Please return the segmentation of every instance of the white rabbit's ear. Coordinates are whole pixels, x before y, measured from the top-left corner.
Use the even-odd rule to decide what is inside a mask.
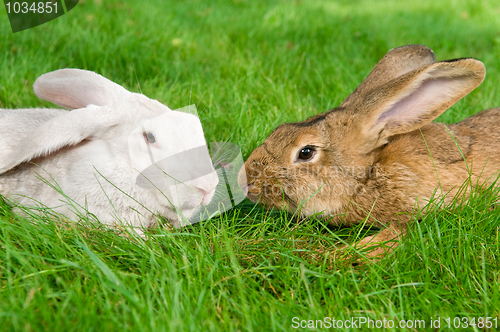
[[[459,59],[443,62],[439,62],[408,73],[393,80],[366,95],[362,100],[358,100],[352,107],[356,108],[361,120],[358,124],[361,131],[355,134],[363,137],[361,151],[367,153],[386,143],[391,136],[406,133],[418,129],[434,120],[446,110],[477,87],[483,81],[485,74],[485,67],[480,61],[473,59]]]
[[[82,108],[91,104],[100,106],[109,105],[115,100],[122,98],[124,94],[129,93],[128,91],[119,85],[93,72],[84,70],[67,68],[58,70],[41,75],[35,82],[33,86],[34,92],[38,97],[70,110]]]
[[[435,62],[435,55],[431,49],[423,45],[413,44],[399,47],[391,50],[381,59],[363,82],[358,86],[354,92],[345,99],[341,106],[344,106],[366,94],[370,91],[378,87],[383,85],[391,80],[403,75],[409,72],[431,64]]]
[[[33,131],[21,141],[17,149],[3,160],[0,160],[0,175],[22,163],[30,161],[38,157],[46,156],[58,151],[62,148],[75,145],[85,140],[105,134],[108,129],[119,123],[119,116],[112,114],[101,107],[92,105],[86,108],[78,109],[56,117],[44,123]]]

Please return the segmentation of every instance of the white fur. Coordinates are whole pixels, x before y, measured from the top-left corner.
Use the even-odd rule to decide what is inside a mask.
[[[71,110],[49,109],[34,109],[0,110],[0,194],[27,206],[36,206],[40,203],[70,217],[87,212],[96,216],[103,223],[112,224],[118,221],[134,227],[149,227],[155,224],[157,215],[165,216],[176,228],[183,224],[180,212],[187,219],[201,203],[207,204],[213,196],[218,180],[216,172],[211,165],[208,149],[197,163],[179,161],[181,169],[194,174],[201,164],[208,162],[211,172],[193,180],[177,183],[170,198],[154,187],[146,188],[136,184],[137,178],[142,171],[153,163],[193,148],[206,149],[206,145],[200,121],[195,115],[173,111],[163,105],[140,94],[133,93],[95,73],[76,69],[63,69],[42,75],[34,84],[35,93],[41,98]],[[143,132],[152,133],[157,141],[153,144],[146,143]],[[51,186],[59,188],[63,195]]]

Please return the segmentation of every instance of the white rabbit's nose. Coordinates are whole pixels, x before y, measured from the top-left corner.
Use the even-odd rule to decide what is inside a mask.
[[[207,205],[211,200],[215,194],[216,188],[219,182],[219,180],[216,172],[215,171],[200,178],[196,179],[196,182],[192,184],[194,189],[202,200],[203,204]]]
[[[204,205],[208,205],[212,199],[214,195],[216,190],[216,186],[213,187],[213,188],[206,190],[208,189],[200,188],[195,188],[197,191]]]

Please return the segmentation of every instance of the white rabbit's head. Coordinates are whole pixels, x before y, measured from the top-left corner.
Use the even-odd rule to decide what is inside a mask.
[[[184,217],[189,218],[192,210],[201,204],[208,205],[214,194],[218,182],[218,178],[213,167],[203,133],[201,124],[197,116],[187,113],[169,110],[149,119],[145,119],[139,122],[137,126],[129,135],[128,142],[130,156],[133,172],[133,176],[139,186],[156,192],[183,212]]]

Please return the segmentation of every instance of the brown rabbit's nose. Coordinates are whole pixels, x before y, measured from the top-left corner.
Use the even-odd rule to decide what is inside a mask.
[[[238,173],[238,176],[237,181],[240,188],[244,189],[245,186],[246,188],[247,182],[247,176],[245,166],[244,164],[240,169]]]
[[[254,187],[254,183],[252,180],[252,182],[245,184],[244,183],[242,187],[240,184],[240,186],[244,192],[245,195],[248,195],[248,192]]]
[[[254,184],[253,181],[249,183],[248,181],[245,165],[243,165],[239,171],[238,176],[238,183],[239,187],[243,190],[245,195],[247,195],[249,190],[252,188],[253,188]]]

